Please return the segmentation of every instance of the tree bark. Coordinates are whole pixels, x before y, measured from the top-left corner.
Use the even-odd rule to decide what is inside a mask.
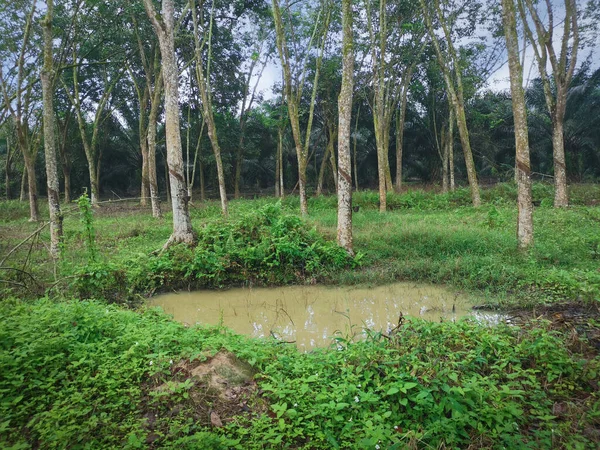
[[[204,73],[202,54],[202,45],[199,40],[199,26],[196,11],[196,4],[195,0],[190,0],[194,30],[195,55],[196,63],[196,74],[202,101],[203,115],[207,127],[207,131],[212,147],[217,168],[217,176],[221,203],[222,213],[226,218],[228,215],[228,204],[225,181],[223,166],[221,156],[221,150],[218,138],[212,107],[212,96],[210,90],[210,67],[211,61],[212,29],[214,14],[214,10],[211,9],[210,22],[207,39],[208,43],[208,65],[206,77]]]
[[[319,171],[317,183],[316,196],[321,196],[322,194],[326,164],[328,162],[330,153],[331,152],[332,142],[333,141],[329,140],[326,147],[321,163]]]
[[[13,154],[11,151],[10,141],[7,134],[6,140],[7,144],[7,153],[5,169],[5,186],[6,200],[11,200],[10,178],[11,170],[11,165]]]
[[[162,217],[159,194],[156,164],[156,141],[158,117],[163,83],[162,73],[160,71],[155,83],[153,99],[148,117],[147,135],[148,155],[148,168],[149,188],[153,218],[158,218]]]
[[[284,176],[284,172],[283,149],[283,130],[280,126],[278,129],[279,141],[278,152],[279,150],[279,161],[280,165],[279,174],[280,175],[279,182],[280,186],[279,190],[281,199],[285,197]]]
[[[514,0],[502,0],[502,6],[505,38],[507,46],[515,132],[518,199],[517,235],[519,248],[526,249],[533,245],[533,207],[532,203],[530,157],[528,135],[527,114],[523,84],[523,72],[519,57],[519,48]]]
[[[553,119],[553,131],[552,135],[554,168],[554,180],[555,190],[554,207],[558,208],[563,207],[567,207],[569,203],[566,170],[566,163],[564,145],[564,115],[566,108],[566,92],[564,98],[560,97],[556,104],[556,110]]]
[[[545,98],[548,110],[552,119],[553,127],[552,137],[553,147],[555,197],[554,207],[568,207],[568,195],[564,145],[564,119],[567,103],[567,96],[576,66],[580,39],[579,32],[577,4],[576,0],[564,0],[565,14],[559,53],[555,50],[553,40],[555,23],[554,25],[553,1],[545,1],[548,26],[546,27],[536,8],[537,4],[532,0],[517,0],[518,7],[525,34],[531,44],[543,84]],[[537,36],[536,40],[529,24],[529,19],[528,12],[535,27]],[[552,68],[554,85],[551,81],[547,70],[548,62]]]
[[[450,186],[450,191],[454,192],[456,188],[455,183],[454,152],[454,127],[455,123],[454,118],[454,113],[450,109],[449,115],[448,138],[448,154]]]
[[[350,145],[351,124],[354,66],[352,16],[352,0],[342,0],[342,83],[338,104],[339,115],[338,136],[338,216],[337,239],[339,245],[347,251],[349,255],[354,255],[352,228],[352,175]]]
[[[449,58],[452,64],[447,61],[442,51],[433,27],[433,23],[427,6],[424,0],[420,0],[421,5],[427,27],[438,61],[440,67],[457,124],[465,161],[470,188],[473,206],[478,208],[481,204],[481,200],[475,165],[472,153],[469,134],[467,126],[464,104],[464,99],[461,69],[461,65],[458,60],[456,49],[455,49],[446,23],[438,1],[435,2],[435,13],[439,20],[443,30],[446,40],[448,46]],[[454,78],[451,72],[451,65],[453,66]]]
[[[187,193],[184,176],[179,117],[178,69],[175,57],[174,32],[174,0],[163,0],[161,15],[155,11],[152,0],[144,0],[145,9],[158,37],[162,58],[162,67],[165,90],[166,134],[167,150],[167,162],[171,192],[173,215],[173,233],[165,246],[178,242],[189,244],[195,243],[196,237],[192,227],[191,220],[188,208]]]
[[[396,117],[396,176],[395,191],[400,193],[402,188],[402,168],[403,146],[403,140],[404,132],[403,134],[405,112],[406,110],[406,102],[405,100],[401,102],[400,109]]]
[[[26,191],[27,175],[27,169],[25,164],[24,162],[24,166],[21,178],[20,191],[19,201],[22,202],[26,201],[25,200],[26,194],[25,189]]]
[[[28,185],[28,195],[30,207],[30,222],[37,222],[40,218],[37,195],[37,183],[35,169],[35,157],[31,154],[32,152],[27,151],[24,155],[25,164],[26,168]]]
[[[41,77],[43,100],[43,124],[47,189],[50,218],[50,233],[51,239],[50,254],[53,259],[58,259],[60,254],[60,244],[62,240],[62,217],[60,208],[59,189],[55,137],[54,109],[53,105],[54,87],[53,44],[52,28],[53,16],[53,0],[46,0],[47,7],[46,16],[43,21],[44,55],[44,62]]]

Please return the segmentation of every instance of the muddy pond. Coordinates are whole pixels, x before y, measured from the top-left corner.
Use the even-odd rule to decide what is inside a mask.
[[[262,338],[272,338],[295,343],[300,350],[306,351],[316,347],[330,347],[334,336],[359,338],[365,328],[376,331],[386,331],[396,326],[400,314],[434,321],[453,320],[466,316],[471,316],[481,322],[493,324],[501,320],[501,316],[493,313],[472,310],[473,298],[440,286],[409,283],[397,283],[389,285],[366,288],[314,286],[291,286],[271,288],[238,288],[220,291],[212,290],[166,294],[148,300],[151,306],[159,306],[176,320],[187,324],[216,325],[221,324],[241,334]]]

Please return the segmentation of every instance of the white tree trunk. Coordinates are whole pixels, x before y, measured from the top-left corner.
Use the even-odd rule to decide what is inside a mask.
[[[47,0],[47,9],[46,16],[43,22],[44,52],[44,62],[41,74],[43,101],[43,123],[45,158],[47,181],[47,192],[50,216],[50,233],[51,237],[50,254],[53,259],[58,259],[60,252],[60,244],[62,237],[62,218],[60,209],[59,186],[54,129],[55,129],[53,99],[54,92],[53,85],[53,44],[52,31],[53,9],[53,0]]]
[[[148,16],[153,25],[159,40],[162,59],[162,65],[165,94],[166,134],[167,150],[167,161],[173,213],[173,233],[166,245],[171,243],[182,242],[190,244],[195,243],[195,237],[188,208],[187,193],[184,176],[179,114],[178,69],[175,56],[174,35],[174,0],[162,0],[162,11],[159,16],[154,9],[152,0],[144,0],[144,5]]]
[[[517,235],[519,248],[525,249],[533,245],[533,211],[530,172],[531,174],[528,134],[527,115],[523,85],[522,67],[519,58],[519,50],[514,0],[502,0],[502,4],[504,28],[508,54],[515,133],[517,181],[518,185],[518,208]]]
[[[338,102],[339,117],[338,134],[338,219],[337,236],[338,244],[346,250],[350,255],[354,255],[352,228],[352,178],[350,144],[354,64],[352,18],[352,0],[342,0],[342,22],[343,42],[342,57],[343,65],[341,90]]]

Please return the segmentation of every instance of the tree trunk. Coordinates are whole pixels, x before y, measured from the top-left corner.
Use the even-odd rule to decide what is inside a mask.
[[[37,184],[35,170],[35,161],[34,157],[26,152],[24,156],[26,168],[28,184],[28,193],[30,208],[30,222],[36,222],[40,220],[39,209],[37,199]]]
[[[95,158],[91,157],[88,157],[88,172],[90,180],[91,190],[91,202],[92,206],[98,206],[99,198],[99,187],[98,172]]]
[[[461,69],[453,43],[439,3],[435,4],[436,14],[443,29],[450,56],[448,61],[441,49],[425,0],[420,0],[426,23],[427,28],[431,38],[447,90],[453,111],[458,127],[461,143],[463,150],[467,174],[471,191],[472,202],[474,207],[479,207],[481,203],[479,188],[473,156],[472,154],[464,107],[464,101]],[[451,74],[451,65],[453,65],[454,78]]]
[[[226,218],[228,215],[228,204],[226,190],[224,173],[221,155],[221,150],[218,141],[214,120],[212,115],[212,111],[207,111],[205,107],[204,115],[207,121],[207,130],[212,146],[217,168],[217,176],[221,203],[222,213]]]
[[[279,137],[279,159],[280,167],[279,171],[280,177],[279,181],[280,185],[280,197],[283,198],[285,197],[284,176],[284,172],[283,149],[283,131],[280,127],[278,131]]]
[[[206,199],[205,184],[204,165],[201,159],[199,165],[200,186],[200,190],[201,200],[203,203]]]
[[[338,217],[337,238],[338,244],[346,250],[350,255],[354,255],[352,229],[352,188],[350,143],[354,64],[352,18],[352,0],[342,0],[342,31],[343,35],[342,50],[342,84],[338,102],[339,120],[338,131],[339,135],[338,144]]]
[[[503,19],[508,55],[515,132],[518,190],[518,208],[517,235],[519,248],[525,249],[533,245],[533,211],[530,173],[531,173],[528,135],[527,114],[523,84],[523,75],[522,68],[519,58],[519,48],[514,0],[502,0]]]
[[[144,5],[148,16],[153,25],[158,37],[162,58],[162,66],[165,91],[166,132],[167,152],[167,162],[171,192],[173,215],[173,233],[166,245],[178,242],[193,244],[196,239],[192,226],[188,208],[187,193],[184,177],[179,115],[178,69],[175,56],[174,35],[174,0],[162,0],[162,12],[159,16],[154,9],[152,0],[144,0]]]
[[[148,168],[148,175],[152,214],[154,218],[158,218],[162,217],[158,186],[158,179],[156,165],[156,144],[157,126],[160,101],[162,93],[163,84],[162,71],[156,79],[153,98],[148,119],[147,134]]]
[[[62,217],[60,209],[59,185],[55,141],[54,109],[53,105],[54,87],[53,78],[54,74],[53,61],[53,41],[52,32],[53,10],[53,0],[47,0],[47,9],[46,16],[43,21],[44,53],[44,62],[41,77],[43,100],[43,124],[47,189],[50,218],[50,233],[51,239],[50,254],[53,259],[58,259],[60,252],[60,244],[62,240]]]
[[[386,192],[394,192],[394,186],[392,180],[391,173],[391,169],[389,159],[389,140],[390,132],[389,127],[386,132],[386,144],[384,147],[385,174],[386,182]]]
[[[568,196],[564,146],[564,118],[568,91],[577,63],[577,56],[580,44],[578,19],[579,13],[576,0],[564,0],[564,9],[563,28],[559,51],[555,50],[553,41],[554,33],[554,25],[553,2],[546,0],[548,27],[544,22],[537,9],[538,4],[532,0],[518,0],[518,6],[524,31],[532,46],[542,81],[547,108],[552,118],[553,128],[553,151],[555,192],[554,207],[568,207]],[[548,64],[552,67],[554,87],[547,71]],[[529,25],[530,21],[534,24],[537,36],[537,41]],[[530,19],[526,11],[529,11]]]
[[[10,182],[11,164],[12,157],[10,144],[8,135],[6,139],[7,145],[7,151],[5,171],[5,186],[6,200],[10,200],[11,198]]]
[[[64,203],[68,204],[70,203],[72,199],[71,186],[71,171],[70,167],[65,167],[65,165],[62,165],[63,170],[64,184]]]
[[[475,166],[470,144],[469,132],[468,131],[464,107],[461,103],[457,100],[453,102],[455,107],[458,130],[463,150],[468,179],[471,191],[472,201],[474,207],[479,207],[481,203],[479,188]]]
[[[404,100],[401,104],[400,109],[396,117],[396,176],[395,191],[400,193],[402,188],[402,162],[403,150],[404,120],[406,107],[406,103]]]
[[[552,137],[553,147],[554,173],[555,196],[554,201],[554,207],[568,207],[568,195],[566,171],[566,164],[564,146],[564,117],[559,110],[560,102],[557,102],[557,116],[553,121],[553,133]]]
[[[358,177],[358,173],[357,150],[357,140],[358,128],[360,113],[360,108],[359,106],[355,123],[353,145],[353,152],[354,168],[355,190],[357,191],[359,190]]]
[[[446,128],[442,128],[442,159],[442,193],[448,193],[449,182],[448,178],[449,148],[450,141],[449,138],[449,132]]]
[[[335,144],[333,141],[331,145],[330,156],[330,162],[334,184],[337,193],[339,186],[337,173],[335,149]]]
[[[275,160],[275,197],[278,198],[280,197],[280,181],[279,183],[280,175],[280,163],[279,159],[280,155],[279,150],[279,143],[278,146],[276,153]]]
[[[454,115],[452,111],[450,111],[449,116],[448,141],[448,153],[449,167],[450,185],[450,189],[453,193],[456,189],[455,182],[454,154]]]
[[[19,200],[20,202],[24,202],[26,197],[26,193],[27,173],[27,168],[25,162],[24,165],[21,179],[20,192]]]
[[[318,177],[316,193],[317,197],[322,195],[322,190],[323,186],[326,163],[328,162],[332,144],[331,138],[327,144],[321,163]]]
[[[221,203],[222,213],[226,218],[228,215],[228,204],[223,166],[221,156],[221,149],[219,144],[215,122],[212,107],[212,101],[209,83],[210,83],[210,72],[212,36],[213,12],[211,9],[210,26],[208,32],[208,45],[209,49],[208,56],[208,66],[206,78],[204,74],[203,61],[201,53],[201,45],[199,41],[199,27],[197,18],[195,1],[192,1],[192,16],[194,29],[196,70],[196,75],[201,96],[204,119],[207,127],[207,131],[212,147],[217,168],[217,176]]]
[[[148,154],[149,152],[146,137],[143,133],[140,137],[140,147],[142,159],[142,173],[141,186],[140,205],[144,207],[148,205],[149,189],[149,177]]]

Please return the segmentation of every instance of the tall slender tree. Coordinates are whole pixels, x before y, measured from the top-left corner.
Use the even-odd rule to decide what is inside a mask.
[[[352,169],[350,149],[352,102],[354,83],[354,65],[352,0],[342,0],[342,85],[338,102],[339,117],[338,136],[338,219],[337,236],[338,244],[350,254],[354,255],[352,229]]]
[[[173,213],[173,232],[166,245],[179,242],[190,244],[194,243],[196,239],[192,226],[188,203],[187,190],[184,177],[182,149],[180,131],[178,79],[179,73],[175,56],[175,50],[174,31],[175,27],[174,10],[174,0],[163,0],[161,13],[157,13],[152,0],[143,0],[146,12],[158,38],[162,57],[162,69],[165,91],[166,134],[167,148],[167,161]]]
[[[28,61],[29,50],[32,46],[34,21],[36,16],[38,2],[33,0],[27,11],[16,11],[7,22],[3,25],[8,25],[9,20],[13,20],[15,16],[24,18],[23,28],[13,36],[8,35],[8,39],[15,39],[5,47],[16,50],[13,66],[5,76],[4,69],[5,61],[0,66],[0,85],[4,99],[5,107],[9,112],[15,127],[17,138],[17,144],[23,156],[25,165],[23,176],[23,181],[27,180],[30,211],[30,221],[38,221],[40,217],[38,202],[38,193],[35,169],[38,151],[39,135],[36,131],[36,119],[33,115],[33,108],[36,102],[33,79],[37,77],[37,72],[28,67],[32,61]],[[12,84],[8,78],[15,71]],[[18,8],[20,3],[14,4]]]
[[[517,30],[515,0],[502,0],[502,12],[504,31],[507,47],[510,76],[510,83],[513,109],[516,150],[516,160],[518,195],[518,209],[517,230],[518,246],[524,250],[533,244],[533,213],[531,183],[531,173],[526,106],[523,85],[523,71],[519,56],[519,44]]]
[[[60,243],[62,239],[62,219],[60,207],[59,190],[55,137],[54,109],[53,105],[54,89],[56,79],[53,64],[53,16],[54,0],[46,0],[46,14],[43,20],[44,60],[41,76],[43,95],[43,117],[45,160],[47,180],[47,193],[50,216],[50,230],[51,240],[50,253],[53,259],[58,259],[60,252]]]
[[[200,32],[195,0],[190,0],[194,30],[195,62],[197,81],[201,96],[204,119],[214,155],[217,168],[217,177],[218,181],[222,212],[224,216],[228,216],[228,203],[226,191],[225,179],[220,146],[214,117],[211,88],[210,84],[211,74],[212,50],[213,29],[215,9],[215,1],[213,0],[211,6],[208,27],[203,30],[202,35]],[[205,69],[202,56],[205,46],[207,49],[207,62]],[[203,2],[201,2],[201,7],[203,11]],[[200,38],[201,34],[203,38],[201,42]]]
[[[329,2],[325,0],[320,3],[318,12],[309,41],[303,55],[298,52],[298,42],[294,42],[294,52],[292,53],[289,48],[279,0],[272,0],[272,10],[275,26],[277,47],[283,71],[283,95],[288,108],[288,113],[295,145],[298,164],[298,185],[300,196],[300,208],[302,216],[308,214],[308,207],[306,191],[306,172],[308,161],[311,132],[314,115],[314,110],[321,64],[325,47],[331,14],[331,10]],[[300,127],[300,104],[302,97],[307,67],[309,53],[313,46],[319,47],[314,75],[313,86],[309,109],[309,116],[303,138]],[[293,73],[295,68],[300,73]],[[289,14],[290,6],[286,5]],[[314,45],[319,41],[319,45]]]
[[[471,193],[473,206],[478,207],[481,203],[479,187],[471,146],[465,111],[465,100],[462,67],[458,52],[455,46],[448,17],[444,13],[439,0],[434,0],[428,3],[424,0],[420,0],[422,10],[425,21],[438,61],[455,116],[464,156]],[[436,22],[442,30],[444,38],[440,39],[436,34]],[[443,51],[440,41],[445,41],[447,48],[447,52]]]
[[[568,206],[568,197],[565,154],[564,145],[564,120],[567,104],[567,96],[576,66],[580,41],[577,4],[576,0],[564,0],[564,14],[562,34],[559,52],[555,48],[555,4],[549,0],[545,0],[547,23],[543,20],[537,8],[537,3],[532,0],[518,0],[518,6],[524,29],[533,50],[543,85],[546,104],[552,120],[553,132],[552,140],[553,148],[555,196],[554,201],[554,207],[563,207]],[[552,70],[553,84],[547,69],[548,62]],[[534,23],[535,35],[530,25],[530,20]]]

